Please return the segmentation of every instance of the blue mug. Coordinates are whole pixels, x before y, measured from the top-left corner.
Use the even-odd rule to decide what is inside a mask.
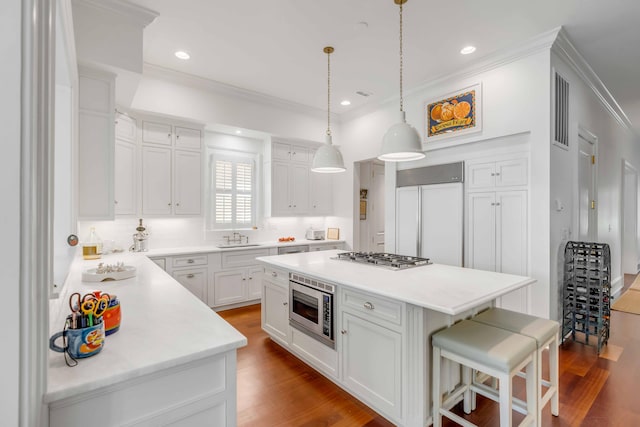
[[[50,349],[57,352],[66,352],[74,359],[84,358],[92,356],[100,352],[104,344],[104,321],[98,324],[93,326],[77,329],[68,329],[58,332],[51,336],[49,343]],[[60,347],[54,343],[59,337],[65,337],[67,341],[66,347]]]

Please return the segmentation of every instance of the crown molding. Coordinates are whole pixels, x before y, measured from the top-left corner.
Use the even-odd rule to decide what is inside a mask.
[[[326,118],[327,113],[326,110],[291,101],[243,88],[167,68],[145,62],[143,65],[143,76],[170,81],[187,86],[205,90],[226,96],[240,98],[247,101],[271,107],[292,111],[297,113],[301,112],[310,116]],[[331,112],[331,118],[332,122],[340,123],[340,116]]]
[[[492,70],[546,50],[550,50],[553,44],[561,30],[560,26],[531,38],[515,47],[494,52],[481,58],[476,62],[461,70],[451,73],[446,73],[417,85],[405,91],[405,98],[414,94],[420,92],[449,83],[453,80],[464,80]],[[342,121],[351,120],[392,104],[398,102],[400,96],[393,96],[377,103],[367,104],[342,114]]]
[[[129,2],[124,0],[72,0],[74,5],[82,5],[91,7],[103,11],[107,11],[118,15],[145,27],[153,22],[159,15],[159,13],[152,10]]]
[[[578,75],[583,81],[594,93],[601,103],[610,114],[617,121],[624,127],[633,131],[632,123],[621,107],[607,88],[595,72],[571,42],[565,30],[561,28],[555,42],[552,47],[552,51],[567,63]]]

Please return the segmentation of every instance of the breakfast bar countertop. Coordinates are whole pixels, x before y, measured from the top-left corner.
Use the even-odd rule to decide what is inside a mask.
[[[256,259],[271,266],[357,289],[451,315],[455,315],[489,302],[503,295],[536,282],[534,278],[452,266],[435,264],[395,271],[382,267],[334,259],[338,253],[345,252],[338,250],[313,252],[261,257]]]
[[[52,300],[50,304],[50,335],[63,329],[65,318],[69,313],[68,302],[70,293],[77,292],[83,295],[96,289],[117,296],[121,303],[122,317],[120,330],[105,338],[104,347],[101,352],[91,357],[79,360],[76,367],[67,367],[63,354],[49,350],[48,387],[44,402],[51,402],[71,397],[170,368],[182,365],[245,346],[247,339],[142,253],[109,254],[100,260],[84,261],[80,255],[72,263],[65,286],[58,300]],[[118,262],[133,266],[137,269],[135,277],[125,280],[102,282],[81,282],[82,272],[97,266],[99,262],[114,264]],[[61,339],[56,342],[61,345]]]

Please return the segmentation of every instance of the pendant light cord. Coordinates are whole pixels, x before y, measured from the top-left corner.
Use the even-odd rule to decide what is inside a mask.
[[[400,51],[400,112],[404,111],[403,108],[403,4],[401,1],[399,6],[400,26],[399,49]]]
[[[327,95],[327,106],[328,104],[327,111],[327,135],[331,135],[330,124],[330,107],[331,91],[330,76],[331,78],[330,69],[330,56],[331,52],[327,52],[327,62],[328,66],[327,71],[327,88],[328,86]]]

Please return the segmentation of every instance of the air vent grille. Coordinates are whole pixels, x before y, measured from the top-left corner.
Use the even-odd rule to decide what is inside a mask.
[[[557,143],[562,145],[568,147],[569,141],[568,124],[569,126],[569,84],[562,76],[555,72],[555,134],[554,138]]]

